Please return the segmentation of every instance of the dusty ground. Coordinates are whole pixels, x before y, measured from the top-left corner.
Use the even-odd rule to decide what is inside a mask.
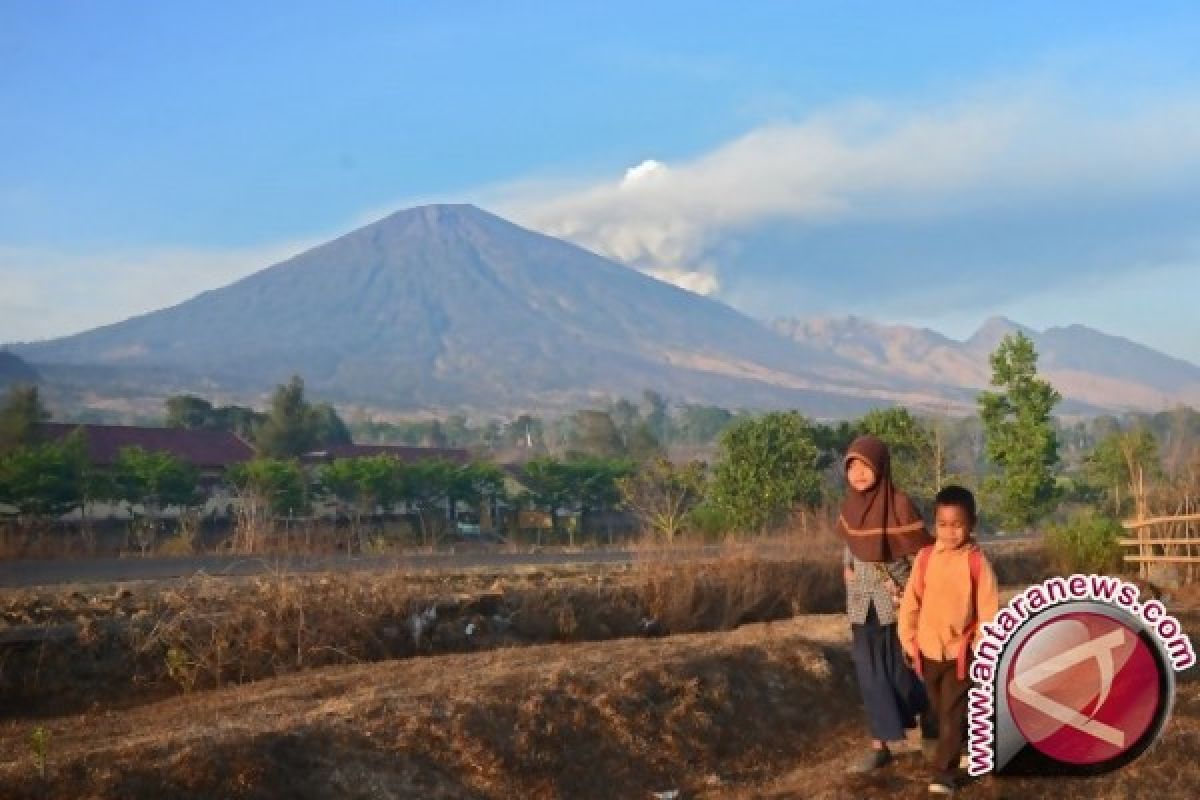
[[[177,585],[94,586],[0,594],[0,637],[29,626],[84,631],[84,636],[43,647],[0,647],[0,798],[469,798],[665,798],[721,800],[924,797],[928,774],[915,752],[870,779],[848,776],[845,769],[865,745],[844,614],[807,614],[764,624],[741,624],[841,604],[840,584],[831,591],[825,567],[762,563],[735,555],[706,566],[660,563],[603,571],[533,570],[529,573],[362,577],[287,576]],[[1183,675],[1175,715],[1160,745],[1122,773],[1084,781],[983,780],[960,792],[964,798],[1095,800],[1200,796],[1200,679]],[[215,689],[167,685],[170,647],[201,646],[196,632],[219,634],[241,685]],[[171,636],[135,657],[126,633],[96,634],[138,620],[176,620]],[[432,596],[452,611],[418,647],[402,629],[407,614],[425,608]],[[1043,566],[1022,552],[996,564],[1011,584],[1036,579]],[[463,624],[479,624],[490,640],[464,642]],[[1200,635],[1200,612],[1181,617],[1192,636]],[[649,612],[664,628],[651,634],[640,628]],[[1174,605],[1200,604],[1181,593]],[[506,631],[489,629],[499,616]]]
[[[843,615],[814,615],[720,633],[540,646],[327,668],[227,689],[198,692],[129,709],[47,719],[46,778],[42,779],[28,738],[39,722],[18,719],[0,723],[0,798],[183,798],[654,798],[654,793],[678,790],[680,799],[923,797],[927,776],[915,753],[870,779],[847,776],[844,767],[860,752],[863,724],[856,702]],[[962,798],[1180,798],[1200,795],[1200,682],[1191,674],[1182,682],[1174,718],[1163,741],[1137,763],[1116,775],[1077,781],[982,781],[962,791]],[[1188,629],[1196,631],[1199,618],[1188,615]]]
[[[832,616],[745,627],[732,633],[685,635],[650,641],[631,639],[592,644],[540,646],[324,669],[229,689],[197,693],[126,710],[43,720],[49,734],[47,779],[40,780],[28,739],[34,726],[29,720],[0,723],[0,797],[581,797],[650,797],[650,792],[678,788],[693,792],[723,774],[757,775],[783,757],[800,758],[832,723],[849,690],[841,647],[843,618]]]

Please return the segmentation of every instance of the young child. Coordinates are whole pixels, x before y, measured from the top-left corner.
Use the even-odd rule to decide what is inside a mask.
[[[976,521],[975,498],[969,490],[958,486],[947,486],[936,495],[935,526],[936,542],[919,552],[899,610],[899,635],[907,657],[924,679],[930,702],[938,720],[938,744],[933,760],[934,775],[928,788],[931,794],[951,795],[957,787],[957,770],[965,739],[968,683],[967,674],[972,644],[980,626],[993,618],[998,610],[997,581],[991,566],[972,537]]]
[[[852,443],[843,462],[849,490],[842,505],[837,529],[845,541],[844,570],[847,592],[847,613],[852,629],[852,650],[859,684],[872,738],[872,749],[850,768],[854,772],[868,772],[884,766],[893,759],[887,742],[905,740],[905,730],[915,728],[917,714],[922,715],[922,727],[928,737],[927,701],[923,685],[905,661],[896,627],[896,606],[911,569],[913,555],[931,541],[923,521],[908,497],[891,482],[889,450],[879,438],[864,435]]]

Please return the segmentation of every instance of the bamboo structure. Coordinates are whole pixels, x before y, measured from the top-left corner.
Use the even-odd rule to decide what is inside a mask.
[[[1192,512],[1166,516],[1144,517],[1123,522],[1122,526],[1127,530],[1135,532],[1136,536],[1119,539],[1120,545],[1127,548],[1137,548],[1137,553],[1124,555],[1124,562],[1139,564],[1139,577],[1146,579],[1150,576],[1150,564],[1163,563],[1180,565],[1187,583],[1195,581],[1200,572],[1200,513]]]

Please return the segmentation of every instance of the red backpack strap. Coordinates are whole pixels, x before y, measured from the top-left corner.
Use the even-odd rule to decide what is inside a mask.
[[[978,613],[976,606],[976,595],[983,569],[983,555],[978,545],[972,545],[968,553],[968,560],[971,584],[970,600],[972,605],[972,615],[958,655],[956,672],[959,680],[966,680],[967,661],[971,653]]]
[[[972,599],[974,599],[974,593],[979,583],[983,568],[983,555],[978,546],[972,546],[968,556],[972,588]]]

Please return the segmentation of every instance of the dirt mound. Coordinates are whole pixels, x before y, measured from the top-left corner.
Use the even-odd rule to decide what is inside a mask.
[[[437,653],[468,652],[552,642],[604,641],[615,638],[730,629],[742,624],[780,619],[804,612],[839,611],[843,592],[835,565],[825,563],[728,558],[705,561],[649,564],[600,574],[420,577],[399,571],[374,574],[272,575],[241,581],[203,577],[172,587],[114,587],[105,592],[14,592],[0,601],[0,713],[63,713],[89,707],[92,703],[129,704],[181,692],[258,680],[336,664],[353,664]]]
[[[317,670],[285,678],[175,698],[125,711],[61,718],[43,723],[49,737],[46,779],[39,779],[28,741],[33,722],[9,722],[0,727],[0,795],[7,798],[82,797],[160,798],[509,797],[633,798],[675,788],[693,793],[720,776],[754,774],[804,753],[847,707],[853,688],[844,648],[844,617],[832,616],[745,627],[732,633],[683,635],[657,640],[623,640],[600,644],[554,645]]]

